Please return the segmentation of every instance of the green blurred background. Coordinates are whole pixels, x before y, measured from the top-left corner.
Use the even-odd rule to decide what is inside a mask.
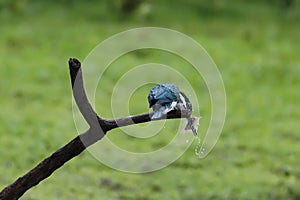
[[[240,0],[214,0],[210,1],[198,0],[146,0],[140,1],[134,0],[90,1],[68,0],[38,1],[28,0],[0,0],[0,62],[0,149],[0,188],[3,188],[25,173],[43,159],[76,136],[72,113],[71,90],[67,62],[69,57],[77,57],[82,61],[97,44],[113,34],[135,27],[156,26],[174,29],[189,35],[202,45],[213,58],[222,74],[227,94],[227,118],[221,137],[211,154],[203,160],[198,160],[194,154],[194,143],[181,158],[166,168],[159,171],[140,175],[120,172],[109,168],[101,164],[86,151],[66,164],[47,179],[27,192],[21,199],[168,199],[300,199],[300,159],[299,111],[300,63],[299,55],[300,41],[300,2],[296,0],[256,0],[252,1]],[[115,78],[114,71],[108,71],[104,80],[105,89],[97,92],[104,97],[98,104],[107,104]],[[130,56],[122,60],[124,66],[130,66],[135,63],[156,59],[156,53],[142,52],[136,56]],[[131,113],[147,112],[146,99],[137,93],[129,108]],[[201,110],[204,116],[210,116],[209,99],[203,86],[203,103]],[[115,131],[110,136],[125,146],[130,139]],[[132,147],[147,149],[147,142],[130,141]],[[166,133],[157,144],[158,146],[169,140]],[[169,63],[173,63],[173,56],[164,56]],[[110,118],[110,110],[105,110],[103,115]],[[147,90],[140,89],[140,93],[146,95]],[[172,132],[172,125],[166,132]],[[203,126],[208,125],[204,119]]]

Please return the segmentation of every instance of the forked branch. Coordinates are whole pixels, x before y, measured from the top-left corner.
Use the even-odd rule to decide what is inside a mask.
[[[70,142],[59,149],[47,158],[42,161],[35,167],[14,182],[3,189],[0,193],[0,200],[14,200],[20,197],[28,190],[32,187],[38,184],[43,180],[50,176],[53,172],[70,160],[78,155],[88,147],[104,137],[104,136],[108,131],[118,127],[147,122],[151,121],[151,117],[154,113],[147,113],[115,119],[108,120],[100,117],[96,114],[89,102],[84,89],[81,67],[81,63],[75,58],[69,58],[69,64],[70,74],[74,98],[79,109],[90,127],[87,131],[79,135],[72,140]],[[161,119],[168,118],[166,119],[179,118],[184,118],[188,116],[190,112],[183,110],[179,111],[173,110]]]

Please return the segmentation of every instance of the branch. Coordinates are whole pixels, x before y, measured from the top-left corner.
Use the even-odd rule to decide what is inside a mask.
[[[98,116],[90,104],[86,95],[84,88],[80,61],[74,58],[70,58],[69,63],[71,82],[72,85],[74,98],[78,106],[80,111],[89,125],[91,127],[85,132],[76,137],[67,144],[59,149],[47,158],[42,161],[35,167],[25,174],[24,176],[20,177],[14,182],[3,189],[0,193],[0,200],[14,200],[20,197],[28,190],[32,187],[38,184],[43,180],[50,176],[53,172],[70,160],[78,155],[88,147],[104,137],[105,134],[110,130],[120,127],[140,123],[149,122],[153,113],[147,113],[115,119],[109,120],[104,119]],[[188,117],[189,113],[188,111],[177,111],[175,110],[170,112],[165,116],[160,119],[170,119]]]

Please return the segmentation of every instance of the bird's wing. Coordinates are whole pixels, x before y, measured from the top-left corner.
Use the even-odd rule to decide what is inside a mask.
[[[173,101],[177,101],[177,97],[175,93],[169,88],[167,87],[162,86],[160,87],[156,90],[155,91],[154,96],[155,94],[155,99],[157,99],[159,104],[163,105],[164,104],[172,103]]]

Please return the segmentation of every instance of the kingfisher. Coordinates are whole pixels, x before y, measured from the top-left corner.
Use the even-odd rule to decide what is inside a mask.
[[[158,84],[153,87],[150,91],[149,95],[148,96],[149,108],[153,109],[154,113],[151,118],[152,120],[161,118],[161,117],[169,112],[174,109],[179,110],[188,110],[190,114],[187,118],[187,123],[185,129],[186,130],[192,130],[194,136],[197,136],[197,127],[199,122],[199,118],[195,117],[192,117],[192,105],[190,101],[186,95],[182,92],[179,89],[176,85],[169,83],[164,83],[162,84]]]

